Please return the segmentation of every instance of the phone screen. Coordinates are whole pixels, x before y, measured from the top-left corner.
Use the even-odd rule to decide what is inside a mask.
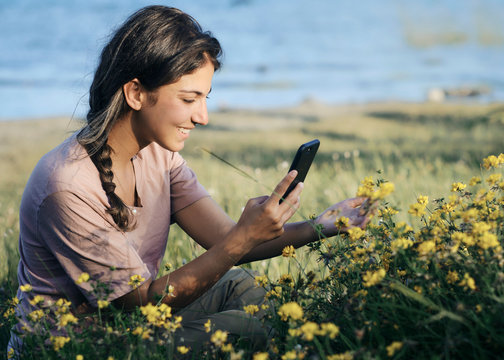
[[[280,203],[285,199],[298,183],[304,181],[318,149],[320,144],[320,140],[315,139],[300,146],[296,154],[289,170],[290,171],[295,170],[299,171],[296,177],[280,200]]]

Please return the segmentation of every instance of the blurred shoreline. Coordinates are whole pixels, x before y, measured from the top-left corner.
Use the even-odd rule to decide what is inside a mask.
[[[220,125],[222,116],[226,117],[226,121],[231,119],[233,115],[240,116],[244,114],[253,115],[258,119],[264,117],[272,116],[276,113],[295,114],[312,112],[319,115],[336,115],[348,111],[365,114],[366,112],[378,109],[403,111],[430,114],[436,114],[460,110],[480,113],[504,106],[504,101],[477,101],[466,95],[450,100],[446,91],[439,89],[434,89],[433,101],[416,102],[400,101],[380,101],[333,103],[324,102],[314,98],[307,98],[294,105],[280,106],[276,107],[270,106],[265,106],[261,108],[237,107],[229,107],[222,105],[215,109],[209,109],[210,123],[208,127],[212,127],[212,120],[216,120]],[[36,123],[42,124],[46,123],[50,126],[57,126],[55,130],[65,129],[69,130],[78,128],[85,123],[85,119],[77,116],[62,115],[46,116],[9,117],[0,118],[0,127],[22,127],[29,131],[28,125]],[[238,117],[236,127],[244,124]]]

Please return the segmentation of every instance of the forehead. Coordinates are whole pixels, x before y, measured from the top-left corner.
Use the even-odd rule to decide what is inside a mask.
[[[170,88],[175,91],[194,91],[203,93],[207,94],[211,88],[211,84],[214,73],[214,68],[213,64],[209,60],[205,64],[191,73],[183,75],[182,77],[175,82],[166,86]]]

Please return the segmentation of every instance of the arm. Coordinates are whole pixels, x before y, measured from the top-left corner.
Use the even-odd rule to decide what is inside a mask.
[[[321,236],[315,229],[318,223],[323,226],[322,236],[331,237],[347,229],[337,229],[334,224],[338,217],[344,216],[350,219],[350,226],[364,227],[370,219],[362,212],[360,206],[364,203],[364,198],[357,198],[345,200],[330,207],[314,220],[285,224],[283,234],[272,240],[263,243],[254,248],[238,261],[237,265],[278,256],[286,246],[291,245],[297,248],[301,247],[311,242],[319,240]],[[225,237],[235,224],[214,200],[207,197],[178,212],[175,216],[177,222],[183,229],[188,234],[207,250]],[[196,227],[193,223],[194,218],[198,219]]]
[[[277,238],[259,245],[241,259],[240,258],[239,264],[265,259],[280,255],[286,246],[291,245],[297,248],[318,240],[322,237],[331,237],[339,233],[348,231],[348,228],[338,229],[335,225],[336,220],[343,216],[349,218],[349,227],[359,227],[364,228],[370,220],[366,210],[365,212],[360,205],[364,205],[365,198],[354,198],[347,199],[331,206],[314,220],[285,224],[285,232]],[[320,235],[316,230],[317,225],[322,225],[322,231]]]
[[[207,200],[199,200],[197,207],[190,206],[178,212],[175,216],[183,228],[189,231],[190,235],[195,236],[202,245],[208,249],[205,253],[168,275],[155,280],[149,279],[138,288],[115,300],[115,304],[127,308],[156,301],[165,291],[169,284],[175,288],[175,297],[164,297],[163,302],[175,307],[184,307],[199,297],[221,278],[226,272],[255,247],[264,242],[281,236],[284,231],[284,224],[295,212],[299,205],[299,195],[303,186],[299,186],[287,197],[286,201],[279,205],[279,194],[283,194],[296,175],[294,170],[288,174],[277,186],[271,196],[266,196],[249,200],[237,224],[233,226],[233,222],[229,218],[209,213],[205,215],[203,210],[219,208]],[[201,219],[195,216],[202,215]],[[222,236],[218,239],[215,235]]]

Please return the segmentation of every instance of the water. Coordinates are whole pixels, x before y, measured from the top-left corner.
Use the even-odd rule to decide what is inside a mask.
[[[225,51],[224,68],[215,76],[209,107],[213,109],[228,107],[262,108],[293,105],[309,98],[330,103],[341,103],[397,100],[402,101],[424,101],[430,88],[456,89],[461,87],[482,88],[486,93],[472,99],[473,101],[504,101],[504,2],[499,0],[419,0],[415,1],[385,0],[310,0],[215,0],[211,2],[200,0],[163,2],[180,8],[193,16],[219,39]],[[62,115],[83,116],[86,112],[87,93],[99,53],[113,28],[139,7],[151,4],[142,0],[44,0],[0,0],[0,119],[16,119]]]

